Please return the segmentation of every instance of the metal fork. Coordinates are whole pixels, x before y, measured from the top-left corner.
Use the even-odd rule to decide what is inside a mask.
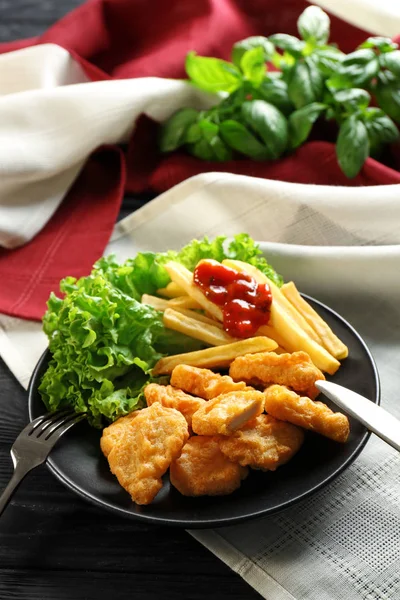
[[[15,441],[11,449],[11,455],[14,467],[14,472],[10,481],[0,497],[0,516],[4,510],[16,489],[29,471],[43,463],[58,440],[74,425],[85,418],[86,414],[71,412],[70,409],[44,415],[37,418],[30,423],[24,428]]]

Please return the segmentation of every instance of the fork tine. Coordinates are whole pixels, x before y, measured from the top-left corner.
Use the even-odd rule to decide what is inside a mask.
[[[59,424],[63,423],[66,418],[73,417],[76,413],[70,410],[66,410],[55,413],[52,413],[49,418],[45,419],[34,428],[31,434],[35,436],[36,438],[40,438],[48,429],[54,425],[56,426]]]
[[[60,423],[56,426],[49,428],[46,432],[44,438],[46,442],[53,442],[53,444],[65,433],[74,425],[79,422],[86,418],[86,414],[84,413],[77,414],[71,419],[66,420]]]
[[[30,435],[45,421],[49,419],[57,418],[63,415],[67,414],[71,412],[70,408],[69,410],[64,409],[59,411],[54,412],[50,412],[40,416],[33,420],[20,432],[25,434]]]

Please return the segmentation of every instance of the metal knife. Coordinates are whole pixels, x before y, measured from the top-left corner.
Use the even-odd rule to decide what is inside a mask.
[[[345,412],[358,420],[374,433],[390,445],[400,452],[400,421],[384,409],[360,395],[347,388],[331,382],[319,380],[315,382],[316,387]]]

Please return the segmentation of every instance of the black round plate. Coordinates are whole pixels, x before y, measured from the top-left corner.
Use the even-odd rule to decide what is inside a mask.
[[[205,528],[229,525],[276,512],[308,496],[329,483],[343,471],[358,455],[366,443],[370,435],[360,423],[351,418],[351,433],[347,444],[336,443],[316,434],[307,432],[306,440],[298,454],[286,465],[273,472],[252,471],[239,490],[228,496],[192,498],[184,497],[169,484],[169,478],[165,475],[164,486],[151,505],[143,506],[134,504],[109,470],[107,461],[100,451],[99,443],[101,432],[92,428],[86,423],[81,423],[73,428],[56,446],[47,462],[50,469],[62,483],[86,499],[104,508],[125,516],[156,524],[180,526],[190,528]],[[349,356],[332,379],[337,383],[353,390],[379,405],[380,398],[379,379],[374,361],[365,343],[353,328],[337,314],[322,304],[305,296],[311,304],[349,348]],[[46,369],[51,354],[47,351],[41,358],[32,376],[29,388],[29,414],[31,420],[43,414],[44,407],[37,389],[42,375]]]

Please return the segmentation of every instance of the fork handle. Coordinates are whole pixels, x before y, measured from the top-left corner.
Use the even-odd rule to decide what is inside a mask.
[[[24,478],[31,469],[32,468],[28,468],[20,463],[17,463],[13,474],[8,484],[0,496],[0,516],[7,506],[10,501],[12,496]]]

